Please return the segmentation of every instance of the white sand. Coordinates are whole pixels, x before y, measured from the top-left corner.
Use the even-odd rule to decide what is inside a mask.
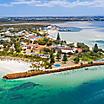
[[[11,60],[0,60],[0,72],[3,73],[9,73],[22,72],[26,71],[30,69],[30,65],[32,64],[21,61]]]

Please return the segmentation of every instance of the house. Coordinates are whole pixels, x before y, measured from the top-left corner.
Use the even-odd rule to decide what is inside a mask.
[[[75,52],[75,50],[71,48],[63,48],[61,49],[62,53],[70,54],[74,54]]]
[[[14,50],[15,52],[15,48],[13,43],[12,46],[11,45],[10,50]]]
[[[74,51],[80,53],[84,50],[81,48],[73,48]]]
[[[0,37],[0,41],[6,41],[10,42],[12,40],[8,37]]]
[[[8,30],[5,32],[4,31],[5,36],[10,36],[10,37],[15,35]]]
[[[62,46],[63,47],[60,46],[55,49],[58,49],[56,50],[61,49],[62,53],[70,54],[74,54],[76,52],[81,53],[83,50],[80,48],[70,48]]]
[[[37,36],[37,34],[29,34],[25,36],[25,40],[26,39],[33,41],[40,39],[38,38],[43,38],[41,36]]]
[[[22,46],[23,53],[32,54],[34,53],[31,53],[35,51],[33,50],[37,50],[35,49],[39,47],[38,44],[33,44],[25,45],[26,44],[22,45]]]
[[[3,51],[4,46],[1,44],[0,47],[0,51]]]

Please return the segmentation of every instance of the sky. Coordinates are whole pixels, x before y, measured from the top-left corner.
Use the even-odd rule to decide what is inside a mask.
[[[0,17],[5,17],[14,16],[12,17],[19,16],[104,16],[104,0],[0,0]]]

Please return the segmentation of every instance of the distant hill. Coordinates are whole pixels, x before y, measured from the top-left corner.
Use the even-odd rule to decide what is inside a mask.
[[[104,21],[104,16],[78,16],[64,17],[58,17],[46,16],[48,17],[44,16],[42,17],[1,17],[0,19],[0,23],[5,23],[3,22],[8,23],[12,22],[10,23],[24,22],[42,22],[40,21],[47,22],[59,22],[63,21],[61,22],[66,21]]]

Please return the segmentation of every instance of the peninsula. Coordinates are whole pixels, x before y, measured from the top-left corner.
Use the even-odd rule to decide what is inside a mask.
[[[1,60],[6,58],[10,61],[12,59],[25,61],[30,63],[30,69],[23,72],[21,71],[17,73],[13,72],[14,73],[7,73],[7,75],[4,75],[3,78],[8,79],[12,79],[28,77],[38,75],[51,73],[60,72],[68,70],[72,70],[77,69],[84,67],[88,67],[98,65],[104,65],[103,59],[104,57],[104,53],[103,49],[99,48],[97,44],[93,45],[95,46],[90,47],[84,43],[77,42],[75,43],[70,42],[69,44],[66,40],[61,39],[60,32],[60,31],[57,26],[48,24],[24,24],[26,25],[19,23],[21,24],[9,25],[1,25],[0,28],[0,58]],[[56,37],[52,37],[50,33],[52,32],[55,31],[57,32]],[[65,27],[64,30],[65,32]]]

